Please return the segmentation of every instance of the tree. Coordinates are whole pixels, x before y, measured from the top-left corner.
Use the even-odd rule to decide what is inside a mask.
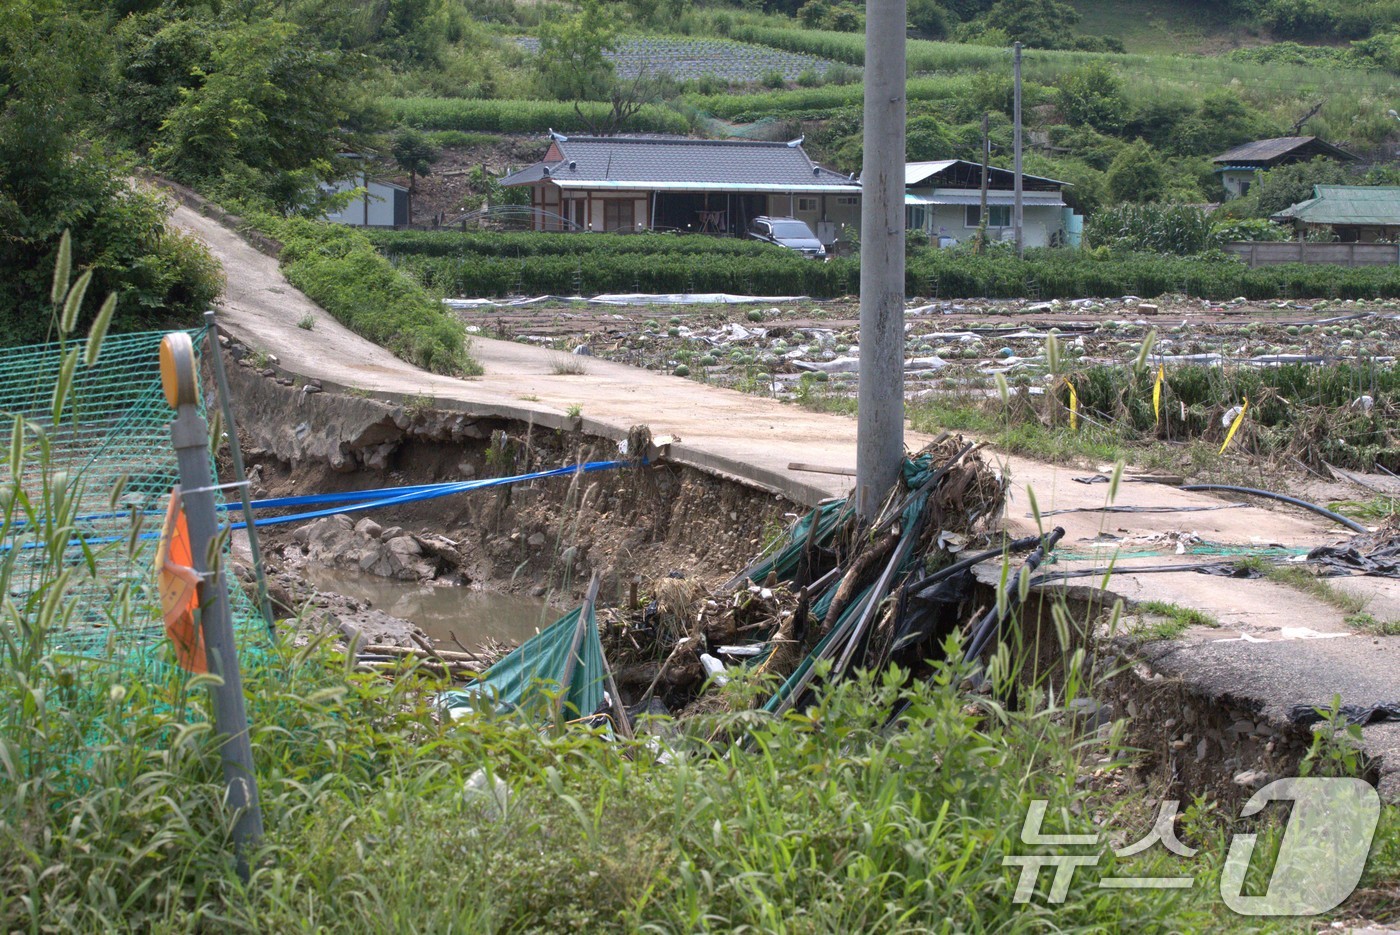
[[[157,196],[129,185],[127,170],[98,143],[84,139],[81,87],[92,63],[93,31],[102,29],[101,19],[70,16],[56,4],[34,4],[0,14],[0,205],[0,344],[32,343],[45,340],[51,318],[51,272],[63,230],[70,229],[74,271],[92,270],[90,296],[118,295],[115,329],[152,328],[175,322],[193,323],[219,292],[218,268],[201,247],[165,228],[165,208]],[[89,301],[83,311],[91,316],[98,303]]]
[[[424,134],[413,128],[406,127],[401,129],[395,134],[391,146],[392,155],[399,166],[410,174],[410,191],[416,190],[416,177],[429,175],[433,164],[440,158],[440,151],[428,141]]]
[[[1116,203],[1145,203],[1159,200],[1164,192],[1166,179],[1163,167],[1157,155],[1145,141],[1137,140],[1122,151],[1114,160],[1107,172],[1106,181],[1107,191],[1110,201]]]
[[[939,0],[907,0],[907,16],[910,32],[918,38],[937,40],[945,39],[948,34],[947,14]]]
[[[293,24],[266,20],[240,23],[214,33],[210,68],[196,87],[180,88],[179,101],[165,116],[150,154],[158,168],[185,182],[245,198],[261,199],[281,211],[296,210],[313,200],[319,182],[333,175],[336,154],[354,145],[345,128],[352,124],[352,59],[337,52],[316,50]]]
[[[1260,14],[1261,23],[1277,35],[1314,41],[1321,39],[1333,32],[1336,25],[1336,15],[1331,7],[1317,0],[1269,0]]]
[[[1122,128],[1126,120],[1128,107],[1121,80],[1114,69],[1102,62],[1094,62],[1066,73],[1059,81],[1059,109],[1070,126],[1087,126],[1099,131],[1111,133]]]
[[[1315,185],[1324,184],[1347,184],[1353,182],[1351,171],[1343,164],[1319,156],[1308,162],[1280,166],[1258,175],[1254,184],[1246,195],[1225,205],[1224,209],[1230,216],[1268,218],[1296,203],[1313,198]]]
[[[1080,22],[1080,15],[1073,7],[1058,0],[998,0],[985,17],[987,24],[1004,31],[1012,41],[1019,41],[1028,47],[1049,49],[1070,47],[1074,41],[1074,27]]]
[[[606,100],[614,84],[615,67],[605,54],[617,46],[616,21],[604,7],[601,0],[583,0],[579,13],[562,20],[546,20],[539,29],[540,46],[535,62],[537,74],[545,93],[563,101]]]

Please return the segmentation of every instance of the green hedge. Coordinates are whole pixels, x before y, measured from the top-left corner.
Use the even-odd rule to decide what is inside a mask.
[[[719,291],[835,297],[858,291],[858,260],[845,258],[823,263],[809,261],[783,249],[746,241],[693,235],[491,234],[444,232],[379,232],[369,235],[397,264],[433,290],[452,295],[561,294],[611,292]],[[1242,296],[1252,299],[1297,298],[1400,298],[1400,267],[1347,268],[1296,264],[1252,269],[1235,260],[1168,257],[1150,254],[1115,254],[1105,257],[1074,250],[1033,250],[1021,261],[1000,251],[980,257],[963,252],[931,249],[915,253],[907,263],[906,288],[908,295],[955,298],[1071,298],[1181,293],[1221,300]]]
[[[283,243],[281,261],[288,280],[348,328],[418,366],[439,373],[480,373],[480,367],[470,358],[464,325],[449,314],[420,284],[396,271],[361,232],[348,226],[298,219],[284,219],[261,216],[254,223]]]
[[[414,255],[438,257],[476,255],[511,257],[536,256],[589,256],[626,254],[669,255],[727,255],[792,257],[787,250],[752,239],[724,238],[692,234],[643,232],[634,234],[496,233],[448,231],[410,231],[374,230],[365,233],[374,244],[391,257]]]
[[[422,129],[507,133],[544,133],[553,128],[576,128],[581,124],[572,102],[555,101],[446,98],[391,98],[383,102],[391,118],[396,122]],[[683,134],[689,131],[689,124],[684,116],[664,106],[646,105],[624,125],[626,131]],[[578,107],[588,119],[600,122],[610,113],[610,105],[598,102],[582,102]]]

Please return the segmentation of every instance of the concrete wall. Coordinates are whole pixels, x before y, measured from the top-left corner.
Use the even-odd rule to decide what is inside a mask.
[[[1252,267],[1293,263],[1318,264],[1332,264],[1350,267],[1392,265],[1400,263],[1400,246],[1394,245],[1355,243],[1310,243],[1294,241],[1290,242],[1243,242],[1224,245],[1226,251],[1242,258]]]
[[[976,226],[968,227],[966,206],[954,205],[938,205],[925,207],[925,224],[924,229],[936,244],[940,238],[951,238],[959,243],[973,239],[978,231]],[[1037,206],[1026,205],[1024,209],[1024,239],[1027,248],[1049,247],[1053,235],[1064,230],[1064,209],[1059,207]],[[988,227],[988,237],[992,240],[1014,240],[1014,227],[1000,228]]]
[[[1257,173],[1252,170],[1225,170],[1220,173],[1220,178],[1226,192],[1226,200],[1232,200],[1245,194],[1250,186],[1254,183]]]

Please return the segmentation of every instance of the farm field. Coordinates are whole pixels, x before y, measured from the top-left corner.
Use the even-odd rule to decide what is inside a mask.
[[[795,82],[806,77],[818,78],[826,75],[838,63],[817,56],[783,51],[774,48],[729,40],[653,36],[619,39],[615,47],[605,53],[607,59],[614,64],[618,78],[629,80],[644,75],[665,75],[683,83],[707,77],[738,84],[777,80]],[[527,52],[538,53],[540,42],[536,38],[522,37],[516,40]]]
[[[1400,449],[1389,414],[1400,404],[1400,371],[1394,355],[1400,344],[1400,304],[1346,301],[1214,302],[1169,294],[1149,301],[1133,297],[1066,302],[913,300],[907,312],[905,400],[916,425],[979,431],[1009,448],[1054,458],[1144,456],[1177,470],[1218,470],[1209,445],[1219,448],[1229,423],[1221,418],[1248,398],[1254,401],[1247,448],[1262,461],[1285,460],[1291,473],[1299,462],[1321,472],[1327,463],[1355,471],[1400,470]],[[540,306],[461,309],[457,314],[472,332],[568,351],[584,347],[592,355],[816,408],[854,413],[860,313],[855,300],[737,306]],[[1081,432],[1065,431],[1070,402],[1066,381],[1075,383]],[[1165,421],[1150,402],[1159,364],[1162,368]],[[1023,402],[1005,406],[998,397],[998,379]],[[1147,366],[1133,370],[1146,344]],[[1156,447],[1167,441],[1196,448]]]

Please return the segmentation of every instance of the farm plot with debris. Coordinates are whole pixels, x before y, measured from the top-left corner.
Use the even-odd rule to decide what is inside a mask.
[[[1397,303],[1332,300],[1255,303],[1168,296],[1150,301],[1128,296],[1109,300],[918,302],[906,310],[905,387],[910,416],[920,428],[1010,432],[1023,423],[1076,438],[1121,442],[1206,443],[1219,447],[1247,403],[1249,409],[1233,444],[1261,456],[1280,456],[1326,474],[1328,464],[1350,469],[1400,471],[1400,375],[1393,356],[1400,334]],[[854,412],[859,364],[858,306],[850,300],[827,303],[796,302],[774,307],[594,308],[542,306],[476,309],[462,313],[477,332],[609,359],[824,409]]]

